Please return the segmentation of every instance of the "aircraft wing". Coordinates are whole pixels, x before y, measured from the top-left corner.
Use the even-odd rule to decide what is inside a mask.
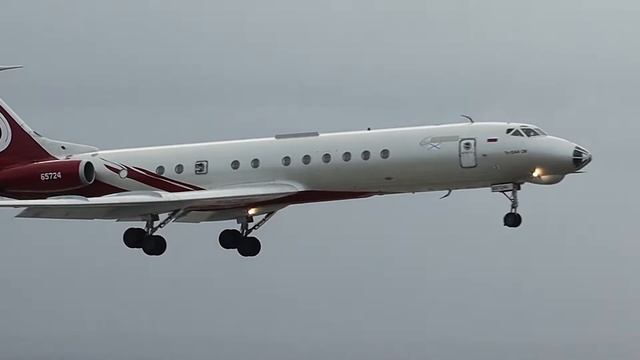
[[[299,189],[294,185],[281,183],[263,183],[259,184],[249,184],[220,189],[180,192],[142,191],[127,192],[99,197],[62,196],[39,200],[0,200],[0,208],[25,208],[17,217],[27,218],[74,219],[110,219],[121,220],[140,219],[150,214],[163,214],[177,210],[181,210],[187,213],[191,211],[206,211],[245,208],[261,202],[273,200],[297,193]]]

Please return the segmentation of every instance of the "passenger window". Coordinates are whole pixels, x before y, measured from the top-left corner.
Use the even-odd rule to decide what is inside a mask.
[[[235,170],[239,169],[240,165],[240,162],[237,160],[235,160],[231,162],[231,167],[234,171]]]
[[[520,132],[521,131],[517,129],[515,130],[511,133],[511,136],[518,136],[523,137],[524,135]]]
[[[254,158],[251,162],[251,167],[255,169],[259,167],[260,165],[260,160],[256,158]]]
[[[350,152],[347,152],[343,153],[342,157],[343,161],[347,162],[351,160],[351,154]]]
[[[195,173],[196,175],[200,175],[207,174],[208,172],[208,161],[204,160],[200,160],[202,161],[196,161],[195,166]]]
[[[362,160],[366,160],[365,161],[370,159],[370,151],[366,150],[362,152],[361,155]]]
[[[383,149],[380,153],[380,157],[383,159],[388,159],[390,155],[390,151],[387,149]]]
[[[161,165],[156,168],[156,174],[161,175],[163,175],[165,172],[165,167]]]
[[[322,157],[322,161],[325,163],[329,163],[331,160],[331,155],[328,153],[324,153]]]
[[[309,164],[311,160],[311,156],[309,155],[304,155],[302,158],[302,162],[304,165],[308,165]]]
[[[291,163],[291,158],[288,156],[286,156],[282,158],[282,165],[285,166],[289,166]]]
[[[179,164],[175,166],[174,170],[176,174],[181,174],[184,170],[184,166],[181,164]]]

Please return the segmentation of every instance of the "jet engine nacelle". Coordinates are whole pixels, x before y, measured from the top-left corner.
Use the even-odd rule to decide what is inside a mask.
[[[529,181],[529,182],[537,184],[547,185],[551,185],[556,184],[563,180],[565,176],[563,175],[540,175],[542,176],[532,177]]]
[[[94,165],[90,161],[84,160],[54,160],[34,163],[19,166],[0,171],[0,188],[3,192],[38,193],[60,192],[77,189],[90,185],[95,181],[96,174]]]

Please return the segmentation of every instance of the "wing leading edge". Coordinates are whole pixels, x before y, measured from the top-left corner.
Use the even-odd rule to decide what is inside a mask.
[[[179,192],[146,191],[142,192],[128,192],[98,197],[89,198],[74,196],[57,197],[39,200],[8,200],[0,201],[0,208],[25,208],[15,217],[30,218],[71,219],[109,219],[116,220],[141,218],[151,214],[162,214],[177,210],[182,210],[186,213],[193,211],[212,211],[233,209],[249,207],[253,204],[277,199],[292,195],[300,191],[295,185],[283,183],[262,183],[260,184],[249,184],[222,189]]]

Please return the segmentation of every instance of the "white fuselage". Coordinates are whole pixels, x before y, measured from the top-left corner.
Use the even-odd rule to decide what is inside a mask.
[[[564,175],[576,170],[572,163],[572,151],[576,145],[566,140],[550,136],[518,137],[506,134],[507,128],[518,128],[522,124],[500,123],[457,124],[322,134],[314,134],[245,140],[105,151],[73,156],[115,166],[126,165],[154,172],[160,167],[164,168],[163,177],[206,189],[221,188],[243,184],[276,181],[293,183],[308,191],[395,193],[485,187],[502,183],[520,183],[532,180],[532,174],[537,168],[540,175]],[[125,171],[119,173],[97,165],[97,180],[125,190],[159,190],[128,177]],[[205,162],[207,167],[206,174],[195,174],[196,162]],[[283,157],[291,158],[288,167],[283,164]],[[367,161],[362,156],[364,150],[371,153]],[[342,159],[346,152],[351,153],[349,162]],[[303,162],[305,155],[311,156],[308,165]],[[240,162],[237,169],[231,168],[234,161]],[[463,141],[476,143],[470,148]],[[181,165],[184,170],[180,173],[175,169]],[[386,159],[381,155],[383,151],[389,155]]]

